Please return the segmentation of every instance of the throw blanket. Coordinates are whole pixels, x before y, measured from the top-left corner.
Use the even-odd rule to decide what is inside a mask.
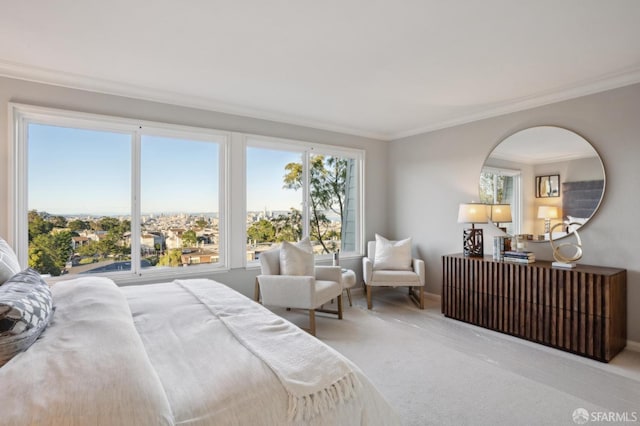
[[[307,420],[334,408],[338,404],[349,400],[355,397],[360,384],[353,370],[338,353],[329,347],[320,343],[312,336],[257,304],[247,304],[247,297],[235,292],[229,292],[225,285],[205,279],[178,280],[174,282],[190,293],[208,308],[228,329],[240,343],[269,366],[279,379],[289,395],[289,405],[288,414],[290,420]]]

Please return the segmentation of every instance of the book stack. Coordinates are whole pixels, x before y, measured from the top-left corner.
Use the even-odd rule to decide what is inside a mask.
[[[526,264],[535,262],[535,253],[528,251],[505,251],[503,259],[505,262],[522,263],[526,263]]]
[[[493,242],[493,260],[503,260],[505,252],[509,247],[509,242],[507,237],[501,236],[495,236]]]

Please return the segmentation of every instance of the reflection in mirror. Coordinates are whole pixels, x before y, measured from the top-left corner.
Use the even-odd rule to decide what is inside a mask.
[[[585,139],[573,132],[562,128],[550,126],[539,126],[520,131],[508,137],[495,147],[486,160],[481,173],[479,183],[480,201],[486,204],[510,204],[512,221],[507,224],[497,220],[491,222],[510,235],[525,234],[530,241],[549,241],[549,228],[562,221],[569,221],[575,223],[570,227],[555,227],[553,239],[562,238],[587,222],[595,213],[604,195],[605,176],[602,162],[596,151]],[[553,196],[541,197],[537,177],[558,179],[559,189],[557,197],[554,191]]]

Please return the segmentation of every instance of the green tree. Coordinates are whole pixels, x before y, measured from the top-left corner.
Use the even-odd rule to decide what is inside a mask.
[[[29,245],[29,266],[44,274],[50,274],[54,276],[60,275],[66,264],[72,252],[71,239],[71,234],[68,230],[54,234],[42,234],[35,236]]]
[[[197,237],[195,231],[191,230],[187,230],[189,231],[185,231],[182,235],[182,238],[183,246],[188,247],[192,247],[196,245],[197,241]]]
[[[169,266],[174,267],[183,265],[181,260],[182,252],[180,249],[172,249],[162,256],[160,258],[158,262],[158,266]]]
[[[53,228],[53,224],[44,218],[48,216],[47,212],[40,213],[36,210],[32,210],[28,212],[28,236],[30,242],[38,235],[48,234]]]
[[[292,208],[288,214],[284,215],[280,215],[272,220],[276,233],[276,242],[289,241],[299,241],[302,237],[302,216],[299,210]]]
[[[274,242],[276,235],[276,229],[273,223],[266,219],[262,219],[258,221],[253,223],[247,230],[247,238],[251,241],[255,240],[257,242]]]
[[[65,217],[61,216],[55,216],[50,218],[50,222],[52,223],[55,228],[66,228],[67,226],[67,221]]]
[[[77,219],[69,222],[68,225],[69,229],[73,232],[78,232],[76,231],[91,229],[89,222]]]
[[[197,226],[201,229],[202,229],[208,226],[209,222],[203,219],[198,219],[196,222],[196,226]]]
[[[332,211],[341,218],[341,223],[344,223],[344,201],[346,184],[348,160],[329,156],[315,155],[310,158],[309,175],[311,212],[310,223],[310,236],[312,240],[317,240],[321,245],[324,253],[329,253],[334,248],[327,244],[330,221],[325,213]],[[302,188],[303,167],[301,163],[288,163],[285,167],[284,188],[297,190]]]
[[[118,229],[122,226],[122,222],[116,218],[108,217],[102,217],[98,222],[98,230],[109,231],[113,229]]]

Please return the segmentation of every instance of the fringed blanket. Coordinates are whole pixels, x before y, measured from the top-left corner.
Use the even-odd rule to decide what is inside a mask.
[[[289,322],[274,315],[258,304],[247,304],[247,298],[239,293],[231,292],[222,284],[207,279],[176,280],[175,283],[190,293],[208,308],[228,329],[242,345],[263,361],[277,376],[289,395],[289,405],[288,410],[289,420],[307,420],[333,409],[339,404],[355,397],[360,384],[355,373],[340,354]]]

